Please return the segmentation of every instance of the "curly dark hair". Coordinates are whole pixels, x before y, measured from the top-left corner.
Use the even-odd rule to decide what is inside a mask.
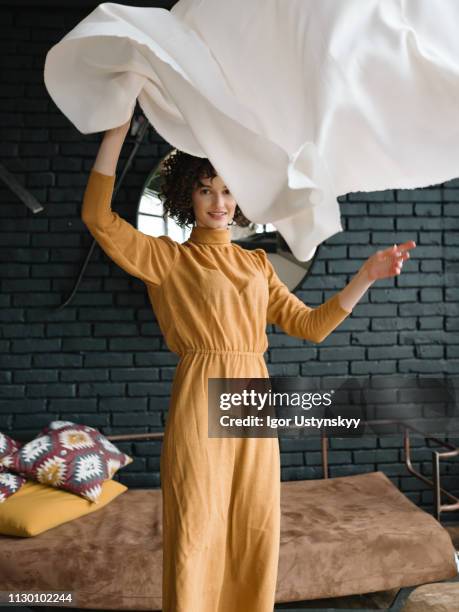
[[[177,149],[173,149],[162,161],[159,167],[159,184],[158,195],[163,204],[164,213],[173,218],[180,227],[193,225],[195,220],[192,198],[192,192],[200,183],[200,179],[205,178],[213,179],[217,173],[209,159],[193,156]],[[242,227],[246,227],[251,223],[243,214],[238,205],[236,205],[233,223]]]

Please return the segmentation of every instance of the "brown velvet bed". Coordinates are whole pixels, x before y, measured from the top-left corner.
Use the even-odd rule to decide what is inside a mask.
[[[277,603],[333,597],[379,591],[449,579],[457,576],[454,547],[448,533],[434,517],[420,509],[398,490],[384,473],[377,471],[371,473],[306,481],[283,482],[281,492],[281,544],[276,599]],[[72,591],[75,597],[72,607],[83,609],[127,610],[161,610],[162,550],[161,489],[129,489],[100,510],[29,538],[0,536],[0,591]]]
[[[436,520],[407,499],[381,471],[332,479],[282,482],[282,499],[281,544],[276,602],[286,602],[371,592],[453,578],[457,573],[452,542],[447,533]],[[47,591],[64,590],[73,591],[75,598],[74,607],[87,609],[161,610],[161,489],[130,489],[99,511],[72,521],[31,538],[0,537],[0,591],[34,590]]]

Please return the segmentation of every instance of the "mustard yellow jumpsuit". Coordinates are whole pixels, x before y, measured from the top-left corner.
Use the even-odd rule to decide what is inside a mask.
[[[152,306],[168,347],[179,356],[171,391],[171,398],[160,461],[160,470],[163,506],[163,612],[272,612],[275,600],[280,534],[280,458],[277,438],[208,438],[207,384],[210,377],[232,378],[269,377],[263,354],[268,348],[266,323],[277,323],[287,334],[319,343],[351,313],[340,306],[337,293],[317,308],[310,308],[298,299],[278,277],[264,250],[246,250],[231,242],[230,231],[193,227],[190,238],[181,244],[166,236],[152,237],[141,232],[110,209],[115,177],[92,170],[85,191],[82,213],[83,222],[108,256],[127,272],[145,282]]]

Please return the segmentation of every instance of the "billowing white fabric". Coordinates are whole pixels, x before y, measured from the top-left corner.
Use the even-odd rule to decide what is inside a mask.
[[[459,1],[453,0],[181,0],[170,10],[102,3],[47,52],[44,73],[45,86],[58,107],[83,134],[104,131],[122,124],[130,117],[137,97],[143,112],[159,134],[174,147],[196,156],[208,157],[231,190],[245,215],[256,223],[274,223],[300,261],[308,260],[321,242],[342,230],[338,197],[349,192],[421,187],[440,183],[459,176]]]

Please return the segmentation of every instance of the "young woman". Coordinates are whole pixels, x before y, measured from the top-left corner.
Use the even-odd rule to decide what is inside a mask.
[[[275,602],[280,530],[280,458],[277,438],[208,438],[207,378],[269,377],[263,354],[267,349],[266,323],[275,323],[288,334],[320,344],[349,314],[373,281],[398,275],[414,241],[377,252],[368,258],[346,287],[315,309],[303,304],[280,280],[263,249],[249,251],[231,242],[229,225],[238,218],[237,204],[225,182],[215,173],[209,161],[179,152],[164,166],[164,207],[181,223],[194,223],[189,239],[181,245],[167,236],[153,237],[143,234],[110,209],[118,157],[131,121],[105,133],[85,191],[82,213],[83,222],[108,256],[130,274],[144,281],[154,310],[168,347],[180,357],[174,377],[160,463],[163,504],[163,612],[272,612]]]

